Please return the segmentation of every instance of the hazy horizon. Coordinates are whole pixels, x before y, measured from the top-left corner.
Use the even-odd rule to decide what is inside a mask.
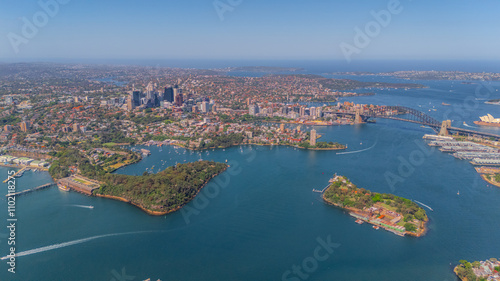
[[[0,59],[21,61],[33,58],[48,60],[80,58],[86,60],[135,58],[140,60],[178,58],[190,59],[283,60],[317,60],[321,59],[336,60],[398,59],[415,60],[500,60],[500,40],[496,35],[500,20],[496,14],[500,7],[499,1],[484,1],[480,3],[465,1],[372,1],[364,0],[355,2],[333,1],[252,1],[235,0],[175,2],[153,1],[146,3],[131,0],[101,2],[95,1],[47,0],[20,2],[3,1],[0,16],[0,50]]]

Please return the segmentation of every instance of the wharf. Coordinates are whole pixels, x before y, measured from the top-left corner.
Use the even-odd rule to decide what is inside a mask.
[[[23,168],[17,171],[13,176],[10,176],[5,180],[2,182],[5,183],[15,177],[19,174],[25,173],[24,172],[27,168],[28,167],[23,167]]]
[[[324,188],[321,190],[319,190],[313,189],[313,192],[322,193],[324,193],[326,189],[330,186],[330,184],[328,185]]]
[[[25,194],[40,190],[50,187],[55,185],[55,183],[48,183],[34,188],[33,189],[29,189],[14,193],[9,193],[5,196],[7,197],[12,196],[16,196],[25,195]]]

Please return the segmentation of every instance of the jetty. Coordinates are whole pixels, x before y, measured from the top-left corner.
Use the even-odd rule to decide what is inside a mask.
[[[46,183],[48,184],[41,185],[37,187],[30,189],[25,190],[14,193],[10,193],[6,194],[6,197],[15,196],[25,195],[25,194],[40,190],[45,189],[47,188],[55,185],[55,183]]]
[[[324,188],[321,190],[319,190],[313,189],[313,192],[322,193],[324,193],[326,189],[330,186],[330,184],[328,185]]]
[[[2,182],[5,183],[13,178],[14,178],[18,175],[24,173],[24,172],[27,168],[28,167],[23,167],[23,168],[17,171],[13,176],[9,176],[7,179]]]

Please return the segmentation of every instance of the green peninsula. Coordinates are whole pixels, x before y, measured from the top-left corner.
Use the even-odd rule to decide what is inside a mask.
[[[163,215],[178,210],[194,198],[203,187],[213,178],[227,169],[228,164],[209,161],[199,161],[191,163],[178,164],[155,174],[150,174],[146,172],[140,176],[113,174],[104,169],[102,164],[91,163],[84,153],[73,149],[68,149],[57,154],[57,158],[54,162],[49,171],[54,180],[60,182],[61,180],[73,190],[92,196],[110,198],[133,204],[149,214],[154,215]],[[85,186],[84,182],[92,182],[94,186]]]
[[[155,174],[145,174],[141,176],[136,176],[116,174],[106,174],[102,179],[103,183],[99,189],[94,192],[96,196],[116,199],[128,202],[139,207],[150,214],[157,215],[163,215],[175,211],[179,209],[193,199],[198,193],[212,178],[226,170],[227,164],[210,161],[198,161],[192,163],[178,164]]]

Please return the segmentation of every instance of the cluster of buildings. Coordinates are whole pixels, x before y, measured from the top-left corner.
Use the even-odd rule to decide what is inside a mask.
[[[393,76],[401,78],[420,80],[418,79],[444,80],[456,80],[463,81],[468,80],[491,81],[496,81],[500,80],[500,73],[489,73],[485,72],[481,73],[474,73],[458,71],[395,71],[397,72],[382,73],[381,75]]]
[[[155,108],[159,107],[165,109],[171,109],[183,112],[205,113],[214,112],[216,111],[216,106],[214,100],[210,100],[210,98],[204,97],[195,97],[192,93],[188,92],[185,93],[178,85],[171,87],[165,87],[162,92],[155,90],[157,85],[150,82],[146,88],[146,92],[135,90],[131,91],[125,101],[126,110],[131,111],[136,109],[141,110],[149,108]],[[122,106],[121,99],[119,102],[114,104],[116,106]]]
[[[254,116],[261,116],[266,117],[277,116],[291,119],[302,118],[306,117],[310,119],[315,119],[324,117],[323,111],[323,107],[309,107],[302,105],[298,104],[288,105],[268,106],[262,105],[260,106],[256,104],[250,104],[249,107],[248,114]]]
[[[477,277],[484,278],[489,281],[500,281],[500,271],[497,269],[500,268],[500,261],[494,258],[488,260],[479,262],[479,267],[473,267],[472,269],[474,273]]]
[[[18,157],[7,155],[1,155],[0,158],[0,163],[7,165],[11,164],[18,165],[34,167],[39,168],[44,168],[49,166],[49,163],[42,161],[32,159],[25,157]]]
[[[160,145],[165,144],[173,144],[172,142],[195,149],[203,147],[203,143],[210,143],[214,137],[219,136],[235,134],[241,134],[244,138],[243,143],[262,144],[299,144],[309,139],[312,146],[316,145],[316,140],[318,136],[315,130],[308,132],[301,129],[301,125],[294,128],[285,128],[285,124],[273,125],[262,125],[234,123],[226,123],[215,120],[213,122],[206,119],[202,121],[190,120],[184,120],[178,123],[164,124],[160,124],[156,129],[150,128],[152,134],[165,136],[166,141],[150,142],[148,143]]]
[[[488,166],[500,166],[500,149],[493,147],[469,141],[458,141],[451,138],[442,138],[439,140],[432,141],[428,143],[429,146],[433,146],[440,147],[440,151],[453,153],[453,156],[459,159],[464,159],[469,160],[471,164],[475,165]]]

